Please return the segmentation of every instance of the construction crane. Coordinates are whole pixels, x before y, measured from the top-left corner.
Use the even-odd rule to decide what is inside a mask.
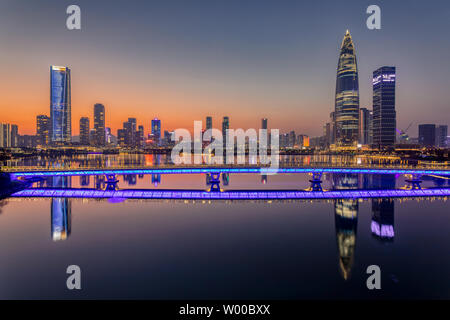
[[[409,140],[409,136],[408,136],[407,132],[410,128],[412,126],[413,122],[411,122],[406,129],[402,130],[398,130],[397,128],[397,132],[399,133],[400,137],[400,141],[407,141]]]

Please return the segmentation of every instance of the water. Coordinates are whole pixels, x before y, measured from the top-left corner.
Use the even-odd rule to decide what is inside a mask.
[[[230,299],[371,298],[450,298],[450,220],[447,199],[328,200],[324,201],[209,201],[75,199],[10,198],[0,201],[0,299],[73,298]],[[243,174],[229,176],[225,189],[304,189],[309,187],[308,176],[302,174],[267,176]],[[119,176],[119,188],[206,189],[206,177],[201,175]],[[407,184],[402,176],[326,175],[323,184],[324,189],[398,188]],[[103,178],[93,177],[50,178],[34,187],[101,187]],[[79,265],[82,271],[82,291],[66,289],[66,267],[73,264]],[[366,268],[373,264],[381,266],[381,290],[368,290],[366,286]],[[448,187],[448,180],[430,178],[424,181],[424,187]],[[137,155],[136,166],[146,160],[145,156]]]

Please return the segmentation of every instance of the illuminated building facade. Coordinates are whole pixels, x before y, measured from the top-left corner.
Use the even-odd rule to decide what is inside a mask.
[[[161,137],[161,120],[160,120],[156,118],[151,121],[151,133],[157,143],[159,143],[159,141]]]
[[[356,55],[354,45],[348,29],[342,41],[338,63],[336,84],[335,101],[335,112],[334,116],[335,130],[335,144],[338,146],[355,146],[358,141],[358,128],[359,106],[359,96],[358,73]]]
[[[94,105],[94,131],[95,136],[94,140],[96,146],[104,146],[106,142],[105,120],[105,108],[103,104],[98,103]]]
[[[51,121],[50,130],[50,143],[54,145],[62,145],[70,143],[72,134],[71,125],[71,76],[70,69],[66,67],[52,66],[50,68],[50,116]]]
[[[39,140],[39,144],[45,146],[49,144],[49,140],[50,136],[49,134],[50,130],[50,119],[48,116],[44,115],[38,115],[36,119],[36,136],[37,134]]]
[[[380,148],[394,145],[396,140],[396,122],[395,99],[396,75],[396,71],[395,67],[384,66],[378,69],[373,72],[373,144]]]

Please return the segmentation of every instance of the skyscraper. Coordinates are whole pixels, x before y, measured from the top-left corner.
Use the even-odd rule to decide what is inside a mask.
[[[335,143],[339,146],[354,146],[358,140],[358,127],[359,105],[359,93],[358,76],[357,63],[354,45],[349,31],[347,30],[342,42],[339,57],[337,71],[335,102],[335,127],[336,132]]]
[[[125,131],[125,139],[124,144],[129,147],[135,147],[136,145],[136,125],[137,123],[136,118],[128,118],[128,121],[123,123],[123,128]]]
[[[436,146],[439,147],[445,147],[447,146],[446,141],[447,143],[448,126],[446,125],[440,125],[436,127]]]
[[[268,120],[267,118],[263,118],[261,121],[261,129],[263,129],[267,130]]]
[[[105,108],[103,104],[98,103],[94,105],[94,121],[95,139],[94,139],[96,146],[104,146],[106,142],[105,120]]]
[[[330,144],[335,144],[336,140],[336,120],[335,113],[334,111],[330,113]]]
[[[90,129],[89,118],[85,117],[81,117],[83,118],[80,118],[79,128],[79,132],[80,144],[83,145],[89,145],[90,139],[90,135],[89,137],[90,131]]]
[[[41,145],[45,146],[49,144],[50,132],[50,117],[49,117],[45,115],[38,115],[36,119],[36,134],[38,137],[38,143]]]
[[[0,147],[5,148],[7,148],[11,147],[11,128],[10,124],[2,123],[0,123]]]
[[[124,127],[124,129],[118,129],[117,132],[117,142],[119,146],[123,147],[127,145],[127,131]],[[124,124],[125,126],[125,123]]]
[[[155,142],[159,145],[160,144],[161,134],[161,120],[160,120],[157,118],[156,118],[151,121],[151,133],[153,137]]]
[[[230,117],[227,116],[223,117],[222,126],[223,143],[225,145],[226,143],[227,131],[229,128],[229,118]]]
[[[419,136],[419,144],[426,147],[431,147],[435,146],[435,140],[436,128],[435,124],[422,124],[418,126]]]
[[[206,130],[212,129],[212,118],[211,116],[207,116],[206,119]]]
[[[56,145],[67,144],[71,142],[71,136],[72,132],[71,127],[71,77],[70,69],[66,67],[52,66],[50,68],[50,117],[51,121],[50,132],[50,143]]]
[[[110,144],[113,143],[113,137],[111,132],[111,128],[107,127],[105,129],[106,144]]]
[[[365,145],[365,144],[369,144],[370,128],[370,111],[366,108],[361,108],[359,114],[359,143]]]
[[[395,67],[383,66],[373,72],[373,144],[379,147],[393,146],[396,139],[396,122],[395,99],[396,71]]]
[[[11,147],[18,147],[19,141],[18,126],[14,124],[12,124],[11,127]]]
[[[138,128],[138,147],[142,148],[143,147],[144,147],[145,140],[144,137],[144,127],[143,125],[139,125]]]

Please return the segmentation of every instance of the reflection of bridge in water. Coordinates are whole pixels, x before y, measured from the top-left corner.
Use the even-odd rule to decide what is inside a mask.
[[[346,175],[326,175],[327,179],[331,180],[333,188],[331,191],[313,190],[230,190],[213,192],[201,190],[170,190],[140,189],[104,190],[96,188],[71,188],[71,176],[54,176],[48,179],[48,186],[25,189],[11,196],[17,198],[51,198],[51,231],[53,240],[66,240],[71,234],[72,198],[88,198],[109,199],[113,202],[120,202],[126,199],[200,200],[235,200],[240,201],[257,200],[268,201],[275,200],[280,201],[287,200],[332,200],[334,204],[335,234],[336,238],[339,270],[342,276],[346,280],[350,279],[355,259],[357,241],[358,219],[360,207],[359,199],[370,199],[372,215],[371,223],[362,229],[370,233],[378,241],[391,243],[394,238],[394,198],[411,198],[446,197],[450,196],[450,188],[408,189],[395,189],[396,175],[380,175],[360,176],[353,174]],[[89,175],[80,177],[81,185],[89,185]],[[207,176],[207,186],[212,181],[219,180],[219,176]],[[222,175],[223,183],[227,184],[229,180],[229,175]],[[152,184],[154,179],[161,179],[152,175]],[[365,189],[370,186],[378,189]],[[263,183],[268,182],[264,178]]]
[[[230,190],[219,192],[212,192],[200,190],[166,190],[132,189],[110,190],[103,190],[83,188],[30,188],[14,193],[11,197],[41,197],[64,198],[112,198],[135,199],[162,199],[203,200],[266,200],[303,199],[307,200],[312,199],[360,199],[383,198],[398,198],[403,197],[407,198],[420,197],[445,197],[450,196],[450,188],[410,189],[391,189],[369,190],[342,190],[320,191],[284,190]]]

